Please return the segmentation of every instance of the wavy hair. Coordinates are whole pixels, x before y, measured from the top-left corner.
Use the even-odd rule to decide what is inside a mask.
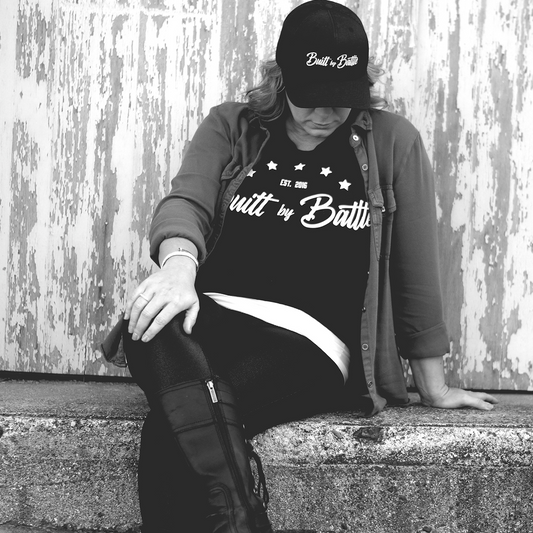
[[[248,99],[248,105],[259,117],[265,121],[272,121],[277,119],[285,112],[286,106],[285,88],[281,71],[281,69],[274,59],[263,62],[260,68],[262,79],[258,85],[248,90],[245,94]],[[370,109],[382,109],[388,107],[388,102],[376,92],[373,88],[380,77],[384,74],[384,70],[374,62],[374,58],[370,58],[368,63],[367,72],[370,87],[371,99]]]

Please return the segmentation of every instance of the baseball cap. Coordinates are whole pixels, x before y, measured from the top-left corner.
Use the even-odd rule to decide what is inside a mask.
[[[320,107],[345,107],[363,109],[370,108],[370,89],[367,74],[369,51],[368,39],[361,21],[353,11],[343,5],[327,0],[312,0],[302,4],[289,13],[283,24],[276,51],[276,61],[281,69],[287,93],[294,106],[307,108]]]

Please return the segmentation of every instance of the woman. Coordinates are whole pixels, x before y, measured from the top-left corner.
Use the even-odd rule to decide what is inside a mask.
[[[275,424],[357,404],[357,398],[365,397],[372,415],[387,405],[407,404],[408,399],[398,352],[409,361],[423,403],[434,407],[491,409],[495,398],[446,386],[442,358],[449,348],[442,315],[432,171],[418,132],[404,119],[376,108],[376,99],[372,99],[367,37],[360,20],[350,9],[326,0],[312,0],[294,9],[285,20],[276,51],[276,61],[267,66],[262,84],[249,92],[248,104],[227,103],[213,109],[195,134],[169,195],[157,207],[150,233],[152,259],[162,267],[134,290],[125,310],[124,344],[130,371],[147,396],[151,409],[143,430],[139,476],[143,531],[270,532],[265,499],[255,491],[247,455],[252,453],[245,439]]]

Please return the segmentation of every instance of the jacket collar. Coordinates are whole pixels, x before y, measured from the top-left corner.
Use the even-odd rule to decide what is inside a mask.
[[[368,131],[372,130],[372,121],[371,112],[368,110],[362,110],[356,117],[352,124],[352,128],[358,127],[364,130]]]

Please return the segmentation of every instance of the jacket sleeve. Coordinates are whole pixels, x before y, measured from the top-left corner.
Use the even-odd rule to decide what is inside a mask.
[[[396,342],[402,357],[409,359],[442,356],[449,351],[449,342],[447,330],[443,318],[442,299],[439,269],[439,257],[434,179],[431,165],[419,134],[415,135],[410,146],[399,161],[399,170],[394,181],[394,192],[397,209],[394,216],[390,262],[390,273]]]
[[[182,237],[190,240],[198,247],[200,261],[204,260],[206,253],[205,241],[212,228],[222,172],[231,160],[232,154],[232,142],[228,123],[223,120],[217,108],[213,108],[198,128],[184,156],[180,170],[172,182],[171,191],[156,207],[150,230],[150,254],[154,262],[158,263],[158,252],[160,243],[167,238]]]

